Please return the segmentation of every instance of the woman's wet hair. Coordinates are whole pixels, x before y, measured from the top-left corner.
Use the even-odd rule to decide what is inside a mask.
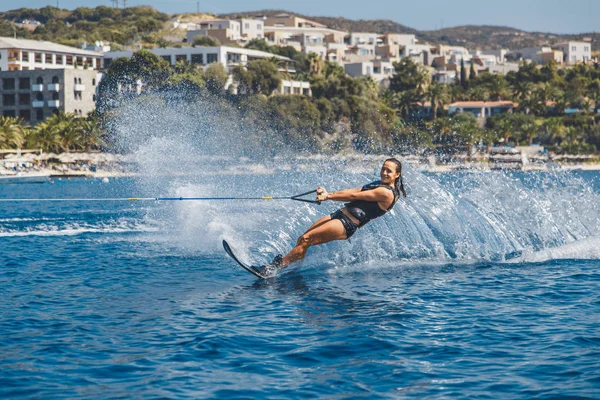
[[[400,174],[398,178],[396,178],[394,183],[396,190],[400,193],[405,197],[407,196],[405,188],[403,183],[402,172],[402,165],[400,161],[398,159],[394,158],[389,158],[384,161],[387,162],[391,162],[395,164],[396,166],[396,171]]]

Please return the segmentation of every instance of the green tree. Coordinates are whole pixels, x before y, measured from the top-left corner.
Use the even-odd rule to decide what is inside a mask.
[[[0,117],[0,148],[5,149],[21,148],[25,141],[26,129],[23,125],[23,121],[21,118],[11,117]]]
[[[268,105],[271,111],[269,120],[274,131],[282,135],[281,139],[283,143],[289,144],[298,151],[314,152],[317,148],[318,144],[318,136],[314,134],[320,128],[320,113],[316,106],[306,96],[289,96],[273,95],[268,100]]]
[[[221,45],[220,41],[217,39],[209,36],[203,35],[198,35],[193,38],[193,40],[192,44],[195,46],[216,47]]]
[[[215,62],[208,65],[205,70],[203,76],[208,90],[213,93],[220,93],[224,90],[229,78],[229,76],[223,65]]]
[[[47,120],[37,124],[27,136],[26,147],[36,149],[41,148],[45,151],[59,153],[62,149],[62,141],[59,126],[51,121],[49,123]]]
[[[251,95],[253,86],[252,81],[252,75],[243,65],[237,65],[232,71],[232,79],[237,87],[237,91],[239,95]]]
[[[473,80],[477,78],[477,74],[475,70],[473,62],[471,62],[470,65],[469,80]]]
[[[249,49],[253,49],[262,51],[267,52],[271,52],[271,48],[264,39],[260,39],[256,38],[255,39],[251,39],[244,47]]]
[[[422,67],[417,64],[410,58],[404,58],[399,62],[393,63],[395,71],[390,80],[390,84],[389,89],[394,92],[413,91],[418,96],[423,95],[430,80],[428,72]]]
[[[594,102],[594,113],[598,114],[599,112],[600,114],[600,78],[596,78],[590,82],[589,87],[588,85],[587,97]]]
[[[466,70],[464,64],[464,60],[465,59],[461,58],[460,69],[460,83],[463,88],[466,89],[468,85],[467,79],[467,75]]]
[[[261,93],[270,96],[281,84],[282,79],[275,65],[267,60],[262,59],[260,60],[252,60],[247,63],[247,69],[252,78],[252,91],[255,93]]]
[[[435,83],[430,85],[426,93],[427,97],[431,103],[432,114],[434,120],[437,118],[438,110],[444,107],[448,100],[448,96],[445,89],[445,86],[439,83]]]

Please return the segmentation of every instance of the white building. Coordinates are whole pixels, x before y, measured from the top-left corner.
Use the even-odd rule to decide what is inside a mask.
[[[287,95],[299,95],[312,96],[312,94],[309,82],[296,81],[290,80],[282,80],[281,84],[277,91],[278,94]]]
[[[212,47],[198,46],[196,47],[168,48],[161,48],[149,49],[150,52],[164,59],[172,65],[175,65],[177,61],[186,61],[192,64],[198,64],[204,66],[216,62],[220,63],[230,72],[232,68],[238,65],[246,65],[248,61],[259,59],[267,59],[275,57],[280,60],[288,62],[290,66],[294,62],[291,59],[281,56],[257,50],[226,46],[218,46]],[[128,57],[129,58],[133,55],[134,51],[130,50],[123,50],[121,51],[112,51],[104,54],[104,60],[103,67],[105,68],[109,66],[113,59]]]
[[[256,19],[239,19],[240,24],[241,28],[241,34],[242,38],[247,40],[258,39],[264,39],[264,21]]]
[[[222,19],[208,20],[197,23],[194,27],[189,29],[186,35],[187,43],[192,43],[194,38],[199,35],[213,37],[222,41],[243,42],[255,39],[264,39],[264,21],[261,20],[241,18],[243,19],[232,20]]]
[[[166,60],[169,64],[174,65],[179,61],[186,61],[192,64],[206,66],[212,63],[221,63],[230,75],[234,67],[239,65],[246,66],[248,62],[253,60],[277,58],[286,64],[279,67],[279,71],[294,74],[295,70],[293,65],[294,61],[289,58],[282,56],[257,50],[237,47],[224,46],[206,47],[199,46],[195,47],[169,48],[161,48],[149,49],[150,52]],[[283,94],[288,92],[291,94],[304,94],[311,95],[310,86],[309,82],[289,81],[284,81],[281,86],[279,92]],[[114,59],[132,57],[134,51],[130,50],[112,51],[104,55],[104,68],[108,67]],[[140,85],[138,85],[137,93],[141,91]],[[227,85],[232,83],[231,76]],[[299,87],[299,92],[295,89]]]
[[[364,33],[352,32],[346,36],[345,43],[352,46],[357,45],[363,45],[367,44],[374,45],[378,44],[378,39],[380,44],[383,42],[379,39],[379,35],[375,33]]]
[[[556,44],[556,47],[562,51],[564,56],[564,62],[569,64],[580,62],[586,62],[591,60],[591,43],[586,42],[569,41],[569,42]]]
[[[75,67],[96,69],[100,68],[103,53],[79,49],[50,42],[22,39],[15,39],[7,37],[0,37],[0,71],[28,70],[45,69],[74,69]]]
[[[394,72],[393,62],[390,61],[375,60],[371,61],[367,61],[354,63],[344,63],[345,73],[352,77],[368,76],[372,77],[375,81],[380,82],[383,80],[392,76]]]
[[[519,64],[517,63],[511,63],[507,62],[503,64],[498,64],[491,66],[488,68],[488,72],[492,74],[499,74],[506,75],[510,72],[518,72],[519,68]]]
[[[477,51],[473,53],[474,55],[483,56],[492,56],[496,57],[496,62],[497,64],[501,64],[505,62],[505,58],[506,54],[510,51],[507,49],[502,49],[498,50],[493,50]]]

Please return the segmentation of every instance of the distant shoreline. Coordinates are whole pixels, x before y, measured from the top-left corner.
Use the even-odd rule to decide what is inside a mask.
[[[154,175],[178,177],[205,175],[266,175],[281,172],[308,173],[321,170],[324,164],[331,168],[348,170],[358,173],[371,173],[379,168],[380,163],[390,155],[366,155],[350,153],[341,154],[287,157],[283,156],[276,156],[268,160],[252,160],[246,157],[210,156],[199,156],[187,162],[187,168],[182,170],[176,161],[163,165],[158,175],[154,167]],[[113,157],[116,161],[48,163],[41,160],[20,160],[6,159],[0,160],[0,177],[19,176],[23,177],[41,175],[52,179],[73,178],[119,178],[145,176],[144,172],[134,169],[133,157],[122,155],[117,156],[97,153],[96,157]],[[521,163],[495,164],[479,159],[475,161],[466,160],[447,163],[437,163],[433,156],[425,157],[410,155],[396,155],[403,163],[418,171],[434,173],[511,171],[535,172],[600,171],[600,162],[593,160],[586,162],[570,162],[558,161],[536,162],[526,161]]]

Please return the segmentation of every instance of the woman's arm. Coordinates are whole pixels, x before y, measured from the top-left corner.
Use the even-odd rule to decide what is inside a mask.
[[[330,200],[335,201],[348,201],[361,200],[375,202],[388,202],[389,200],[393,200],[393,193],[388,189],[380,187],[372,190],[361,191],[361,188],[343,190],[331,193],[329,193],[324,189],[319,187],[318,192],[317,200],[322,201]],[[322,192],[319,192],[321,188]]]

